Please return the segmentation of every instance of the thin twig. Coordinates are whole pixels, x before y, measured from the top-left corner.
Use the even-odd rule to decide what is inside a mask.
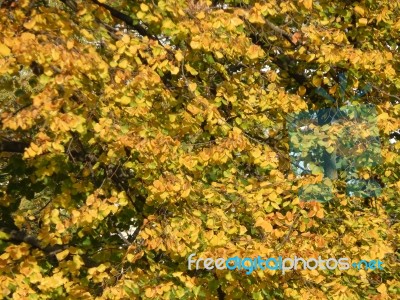
[[[378,91],[382,93],[387,96],[392,97],[400,101],[400,97],[395,95],[393,95],[382,90],[376,86],[374,85],[372,85],[373,88]]]
[[[291,234],[296,223],[300,216],[300,212],[299,211],[296,215],[296,216],[292,223],[286,236],[283,240],[275,249],[276,251],[280,250],[289,239],[290,235]]]

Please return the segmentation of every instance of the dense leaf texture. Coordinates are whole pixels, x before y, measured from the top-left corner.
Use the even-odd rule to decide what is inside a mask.
[[[329,1],[325,0],[213,1],[156,0],[152,1],[64,0],[0,1],[0,249],[0,292],[7,299],[282,299],[396,299],[400,295],[399,234],[400,94],[400,3],[392,0]],[[290,154],[289,117],[295,113],[369,103],[376,107],[382,162],[358,167],[354,172],[362,179],[372,178],[380,184],[381,194],[365,198],[346,195],[346,174],[339,172],[323,177],[324,168],[313,165],[292,166]],[[246,276],[243,271],[187,270],[187,256],[195,252],[197,257],[257,256],[348,257],[353,260],[380,258],[385,263],[383,271],[298,270],[281,275],[278,271],[258,271]],[[346,154],[333,143],[350,137],[339,125],[309,134],[320,137],[318,145],[325,156]],[[300,202],[299,193],[305,185],[320,183],[331,178],[333,197],[323,202]],[[362,152],[369,143],[361,143],[345,148]],[[294,170],[301,167],[310,171],[297,174]]]

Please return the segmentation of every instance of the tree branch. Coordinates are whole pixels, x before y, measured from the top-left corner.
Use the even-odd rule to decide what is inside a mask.
[[[108,10],[113,17],[122,21],[129,26],[130,26],[135,30],[142,36],[146,36],[151,39],[158,40],[158,38],[149,33],[147,29],[141,25],[139,24],[135,24],[135,23],[134,19],[127,15],[104,3],[101,3],[97,0],[90,0],[94,3]]]
[[[4,140],[0,141],[0,152],[22,153],[24,153],[25,149],[25,148],[29,147],[29,143],[25,142],[13,141],[7,141]]]
[[[76,2],[73,0],[59,0],[62,2],[72,10],[76,12],[78,10]]]
[[[293,35],[287,32],[271,22],[269,20],[265,19],[266,25],[271,29],[281,36],[282,36],[294,46],[297,46],[297,42]]]
[[[5,233],[9,236],[8,237],[3,239],[3,240],[19,244],[23,242],[30,245],[31,246],[36,249],[42,250],[44,251],[36,237],[27,234],[26,232],[9,228],[3,228],[5,227],[1,228],[0,227],[0,231]]]
[[[19,230],[8,228],[2,227],[4,228],[0,228],[0,231],[6,233],[8,237],[1,239],[15,244],[25,243],[31,246],[32,248],[37,249],[42,251],[48,256],[50,260],[56,260],[55,255],[71,246],[69,245],[57,245],[44,247],[40,245],[40,242],[36,236],[30,235],[23,230]],[[96,262],[88,256],[82,255],[82,258],[84,262],[86,267],[90,268],[91,267],[98,266]]]

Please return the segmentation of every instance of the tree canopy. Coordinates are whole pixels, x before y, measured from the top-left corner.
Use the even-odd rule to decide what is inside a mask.
[[[393,299],[400,296],[400,166],[400,54],[400,2],[391,0],[270,0],[266,1],[238,0],[156,0],[152,1],[104,0],[6,0],[0,2],[0,289],[3,299]],[[237,270],[188,270],[187,259],[192,252],[198,257],[318,257],[348,257],[353,260],[381,259],[385,270],[294,270],[283,275],[278,271],[258,270],[249,275]],[[367,193],[371,181],[374,193]],[[304,193],[312,185],[313,193]]]

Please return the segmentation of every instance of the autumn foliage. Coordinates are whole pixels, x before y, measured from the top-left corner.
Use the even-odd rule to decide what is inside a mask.
[[[398,299],[400,294],[400,154],[400,54],[400,2],[393,0],[328,1],[324,0],[213,1],[195,0],[114,1],[108,0],[7,0],[0,3],[0,298],[9,299]],[[295,167],[290,144],[305,145],[289,133],[290,117],[301,112],[368,104],[375,107],[381,163],[362,165],[352,171],[363,180],[372,179],[380,185],[380,194],[360,197],[346,193],[346,167],[331,180],[332,199],[301,201],[300,192],[304,186],[325,182],[324,167],[301,164]],[[352,260],[381,259],[385,270],[299,270],[285,273],[258,270],[249,275],[237,270],[188,270],[187,258],[193,252],[198,257],[294,257],[348,257]],[[333,141],[351,141],[351,134],[326,126],[324,136],[318,143],[321,153],[337,154],[341,151]],[[360,153],[369,147],[362,141],[346,149]],[[295,168],[305,168],[307,172],[298,176]],[[367,127],[361,130],[369,136]]]

